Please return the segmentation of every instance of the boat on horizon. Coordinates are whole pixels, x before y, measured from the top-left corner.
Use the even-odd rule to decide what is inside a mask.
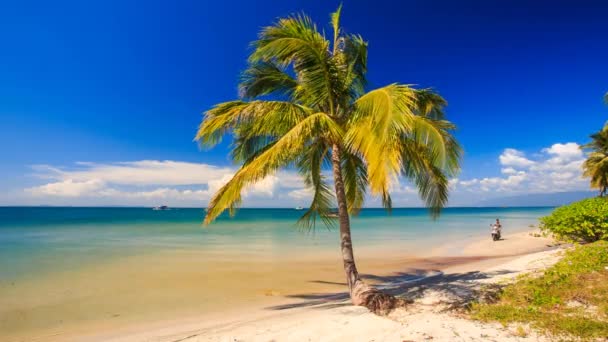
[[[154,210],[156,211],[159,210],[169,210],[169,207],[165,205],[161,206],[158,206],[151,209]]]
[[[303,210],[304,208],[300,206],[298,206],[294,209],[297,210]]]

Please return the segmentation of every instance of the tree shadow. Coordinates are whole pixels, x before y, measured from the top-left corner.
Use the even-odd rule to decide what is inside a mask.
[[[421,268],[413,268],[403,272],[397,272],[390,275],[360,274],[364,280],[385,292],[399,297],[411,302],[422,299],[427,291],[433,291],[440,294],[447,310],[464,306],[478,298],[481,289],[485,286],[483,280],[506,274],[515,273],[511,270],[501,270],[489,272],[476,271],[447,274],[437,269]],[[267,307],[268,310],[282,310],[308,307],[316,309],[329,309],[340,307],[350,306],[349,292],[305,293],[285,296],[296,301],[292,303]],[[319,280],[312,280],[311,282],[323,284],[340,285],[346,286],[346,283],[341,283]],[[433,260],[432,264],[449,265],[453,262],[443,260]],[[431,261],[430,258],[422,261]]]

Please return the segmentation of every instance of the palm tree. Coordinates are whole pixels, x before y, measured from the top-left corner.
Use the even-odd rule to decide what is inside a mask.
[[[591,178],[590,184],[592,188],[596,188],[599,189],[599,196],[606,196],[608,193],[608,122],[606,122],[603,129],[591,135],[592,141],[582,147],[585,149],[589,149],[591,150],[587,158],[583,164],[583,176]]]
[[[367,65],[367,44],[360,35],[346,34],[340,27],[340,8],[330,16],[333,36],[329,42],[308,16],[301,14],[280,19],[274,25],[264,28],[255,42],[240,84],[240,99],[219,104],[205,113],[195,139],[204,147],[211,147],[218,143],[226,133],[232,133],[234,140],[231,153],[233,160],[242,165],[229,182],[214,195],[208,206],[205,223],[210,223],[227,208],[232,216],[240,203],[243,189],[282,168],[297,169],[307,186],[313,190],[312,202],[298,223],[313,229],[318,218],[328,225],[336,224],[330,209],[337,202],[340,239],[344,267],[353,304],[365,306],[377,313],[386,313],[402,301],[364,284],[357,270],[352,246],[349,215],[357,215],[364,202],[368,188],[372,195],[381,197],[383,204],[389,211],[392,205],[390,194],[391,182],[402,176],[414,182],[434,217],[448,200],[448,178],[458,173],[461,150],[451,132],[455,126],[444,119],[445,100],[429,89],[415,89],[407,85],[393,84],[365,93]],[[330,166],[333,172],[334,193],[324,172]]]

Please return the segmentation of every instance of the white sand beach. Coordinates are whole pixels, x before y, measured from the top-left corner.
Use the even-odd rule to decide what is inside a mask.
[[[551,265],[559,259],[561,248],[552,247],[552,239],[532,236],[532,232],[524,232],[505,236],[505,240],[493,242],[489,239],[472,241],[464,245],[462,257],[453,258],[433,256],[415,261],[404,261],[404,271],[368,279],[389,291],[403,294],[414,301],[409,307],[393,311],[387,318],[370,313],[367,309],[350,305],[346,294],[340,292],[314,293],[286,298],[270,293],[269,305],[191,317],[177,317],[173,320],[113,329],[106,327],[96,333],[77,336],[63,335],[61,339],[100,341],[345,341],[419,341],[424,340],[447,341],[517,341],[523,339],[510,327],[503,327],[498,324],[486,324],[469,320],[462,315],[458,307],[470,299],[476,289],[483,284],[509,281],[523,272],[532,272]],[[528,340],[544,340],[528,330]],[[432,252],[436,255],[449,246],[444,246]]]

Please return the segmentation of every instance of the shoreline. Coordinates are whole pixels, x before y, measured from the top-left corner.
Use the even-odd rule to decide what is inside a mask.
[[[408,311],[394,314],[388,318],[373,315],[363,308],[350,306],[344,289],[336,291],[336,286],[346,286],[334,283],[327,286],[325,291],[295,295],[283,295],[279,293],[269,293],[266,303],[230,308],[212,313],[178,317],[174,319],[120,327],[102,324],[95,332],[72,336],[79,340],[98,341],[218,341],[232,338],[247,340],[267,340],[306,339],[337,340],[340,336],[332,336],[328,331],[341,328],[333,325],[335,320],[358,326],[365,330],[356,339],[364,339],[366,333],[371,339],[387,329],[393,334],[412,333],[423,333],[427,330],[436,332],[437,327],[433,326],[418,331],[403,329],[404,325],[412,327],[412,313]],[[559,252],[559,248],[545,246],[551,243],[551,239],[530,236],[531,232],[536,232],[537,228],[504,236],[504,241],[492,242],[489,238],[470,240],[462,245],[461,256],[441,256],[450,246],[439,246],[431,251],[428,256],[417,258],[402,258],[389,264],[394,270],[385,274],[371,275],[363,273],[363,277],[370,283],[388,288],[403,287],[419,287],[435,280],[455,278],[455,275],[497,273],[482,280],[490,283],[498,278],[505,279],[535,268],[534,263],[543,258],[553,262]],[[424,312],[423,318],[443,322],[454,318],[443,317],[444,313]],[[416,300],[431,301],[437,300],[437,294],[425,294]],[[69,334],[61,337],[69,339]],[[498,328],[490,327],[493,332]]]

